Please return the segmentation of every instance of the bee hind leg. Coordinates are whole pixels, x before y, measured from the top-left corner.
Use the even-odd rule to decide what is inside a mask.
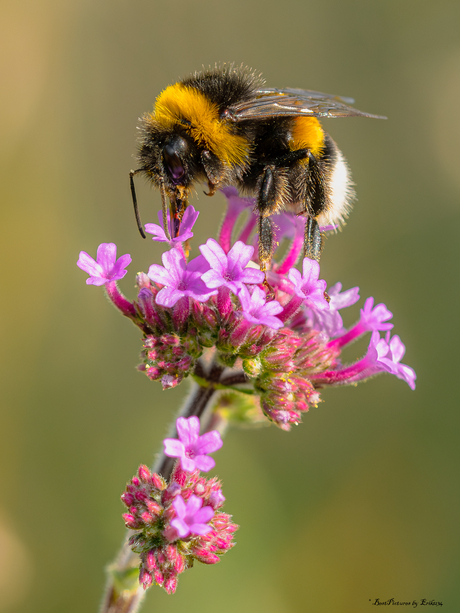
[[[318,222],[312,217],[308,216],[305,224],[304,245],[304,257],[315,260],[319,262],[323,246],[323,240]]]
[[[261,270],[265,272],[271,260],[273,249],[273,234],[272,223],[269,217],[260,216],[258,221],[259,239],[259,248],[258,250],[259,262]]]
[[[261,270],[265,272],[271,261],[273,250],[273,229],[270,217],[277,209],[277,195],[275,175],[271,167],[267,166],[264,170],[258,193],[257,202],[257,209],[259,213],[258,229],[259,231],[259,262]]]

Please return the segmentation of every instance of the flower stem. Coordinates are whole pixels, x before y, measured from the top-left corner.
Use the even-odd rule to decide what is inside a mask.
[[[131,535],[131,531],[128,531],[126,538],[113,564],[108,567],[108,580],[103,600],[100,609],[100,613],[135,613],[139,610],[145,594],[144,589],[138,583],[138,571],[139,559],[138,555],[133,553],[128,543],[128,539]],[[199,385],[195,384],[181,412],[181,416],[186,417],[197,416],[204,425],[203,431],[206,432],[215,427],[212,414],[206,415],[211,406],[210,402],[217,390],[224,368],[214,363],[208,368],[198,361],[197,368],[200,380],[205,379],[207,385]],[[161,451],[152,470],[162,475],[165,479],[169,481],[176,459],[165,456]],[[174,427],[172,437],[178,437]]]

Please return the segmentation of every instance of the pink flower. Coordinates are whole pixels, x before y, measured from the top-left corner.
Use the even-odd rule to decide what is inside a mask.
[[[156,296],[156,303],[162,306],[169,307],[174,306],[181,297],[189,297],[193,298],[199,302],[205,302],[218,291],[209,290],[201,278],[204,272],[209,269],[209,265],[203,256],[199,256],[186,264],[183,257],[176,248],[162,254],[162,260],[164,267],[154,264],[150,266],[148,275],[150,279],[164,286]]]
[[[214,459],[206,455],[213,452],[221,448],[223,444],[220,435],[218,431],[210,431],[199,437],[200,422],[197,416],[193,416],[187,419],[182,417],[177,419],[176,424],[179,439],[164,439],[164,452],[166,456],[179,458],[183,470],[191,473],[198,469],[204,472],[211,470],[215,465]]]
[[[390,341],[390,333],[385,334],[385,339],[381,339],[378,331],[374,331],[372,335],[368,351],[368,358],[373,361],[376,367],[380,372],[384,370],[392,374],[405,381],[413,391],[415,387],[416,373],[412,368],[400,362],[405,353],[405,347],[398,335],[393,336]]]
[[[288,277],[293,284],[296,295],[303,299],[306,306],[317,309],[324,310],[329,310],[329,304],[324,295],[327,284],[325,280],[319,280],[320,267],[318,262],[304,257],[303,264],[303,275],[297,269],[293,268],[289,269]]]
[[[131,262],[131,258],[129,254],[125,254],[117,260],[116,255],[117,248],[115,244],[111,243],[101,243],[97,250],[97,259],[96,261],[84,251],[81,251],[77,262],[77,266],[89,274],[90,276],[85,283],[100,286],[112,281],[118,280],[124,277],[128,271],[125,269]]]
[[[160,242],[167,242],[172,247],[193,237],[193,232],[191,231],[200,213],[193,208],[190,204],[185,211],[181,223],[179,236],[173,237],[174,232],[172,227],[171,218],[169,212],[167,213],[168,223],[168,227],[171,238],[171,240],[168,239],[163,228],[163,218],[161,210],[158,213],[158,217],[160,225],[154,224],[146,224],[145,227],[146,232],[153,235],[152,240]]]
[[[181,495],[178,495],[172,503],[178,517],[170,521],[171,526],[175,529],[181,538],[185,538],[191,534],[202,535],[209,533],[212,529],[207,523],[214,515],[214,509],[210,506],[202,507],[203,500],[192,494],[186,504]]]
[[[360,310],[360,319],[355,325],[346,332],[338,331],[343,333],[331,342],[338,347],[342,347],[352,342],[367,332],[371,331],[375,332],[382,331],[387,331],[393,328],[393,324],[385,320],[391,319],[393,315],[388,309],[385,304],[381,303],[374,307],[374,297],[369,297],[366,301],[363,309]]]
[[[263,290],[256,286],[251,295],[245,285],[239,289],[238,295],[242,308],[243,317],[249,322],[253,324],[261,324],[273,329],[278,329],[284,326],[283,322],[275,316],[282,312],[283,308],[278,301],[273,300],[266,303],[266,296]]]
[[[381,303],[374,307],[374,297],[369,297],[366,301],[363,309],[360,310],[360,322],[367,331],[387,331],[393,328],[393,324],[389,322],[385,320],[391,319],[393,315],[388,309],[385,304]]]
[[[359,299],[359,288],[355,287],[341,292],[342,288],[342,283],[337,283],[327,290],[330,300],[328,310],[309,309],[309,323],[315,330],[323,331],[331,338],[344,332],[343,321],[339,311],[356,303]]]
[[[217,241],[209,238],[205,245],[201,245],[199,249],[212,268],[202,275],[202,279],[209,288],[213,289],[221,287],[228,287],[235,295],[244,283],[253,284],[258,284],[264,282],[264,273],[258,269],[252,268],[247,266],[254,252],[254,247],[246,245],[240,241],[236,242],[227,255]]]

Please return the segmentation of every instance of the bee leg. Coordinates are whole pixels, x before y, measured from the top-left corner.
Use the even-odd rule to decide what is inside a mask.
[[[275,212],[277,199],[276,196],[275,179],[273,171],[268,165],[264,171],[263,177],[260,186],[257,201],[257,207],[259,214],[259,220],[258,224],[259,234],[259,262],[261,270],[265,272],[271,260],[273,249],[273,236],[272,223],[269,216]]]
[[[309,164],[310,179],[307,185],[307,190],[305,208],[305,212],[307,216],[304,239],[304,256],[319,262],[323,246],[323,240],[318,223],[315,218],[326,209],[327,205],[323,174],[320,166],[316,158],[309,152],[308,156]]]
[[[319,262],[323,246],[323,241],[319,226],[316,220],[312,217],[308,216],[306,222],[304,240],[304,257],[315,260]]]
[[[212,196],[216,193],[217,189],[217,187],[212,183],[208,179],[208,187],[209,191],[208,192],[204,191],[204,194],[208,196]]]
[[[271,259],[273,248],[273,238],[272,223],[269,217],[265,217],[260,214],[258,223],[259,237],[259,262],[261,270],[265,272]]]
[[[259,237],[259,253],[258,253],[260,268],[265,274],[265,278],[263,282],[263,285],[266,290],[266,300],[271,302],[275,297],[275,292],[272,286],[268,282],[266,272],[267,267],[270,263],[273,247],[273,234],[272,223],[269,217],[264,217],[260,214],[258,223]]]
[[[201,154],[201,161],[208,180],[209,193],[204,192],[206,195],[211,196],[215,194],[217,190],[217,185],[222,182],[225,172],[225,168],[217,156],[208,150],[204,150]]]

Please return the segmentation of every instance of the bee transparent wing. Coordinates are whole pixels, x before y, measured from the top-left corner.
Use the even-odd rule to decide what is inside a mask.
[[[353,99],[318,92],[310,90],[294,89],[267,89],[257,90],[255,99],[232,106],[229,110],[231,118],[236,122],[254,119],[269,119],[273,117],[284,116],[296,117],[300,116],[323,117],[335,117],[362,116],[371,118],[386,119],[386,117],[365,113],[350,106],[354,101]]]

